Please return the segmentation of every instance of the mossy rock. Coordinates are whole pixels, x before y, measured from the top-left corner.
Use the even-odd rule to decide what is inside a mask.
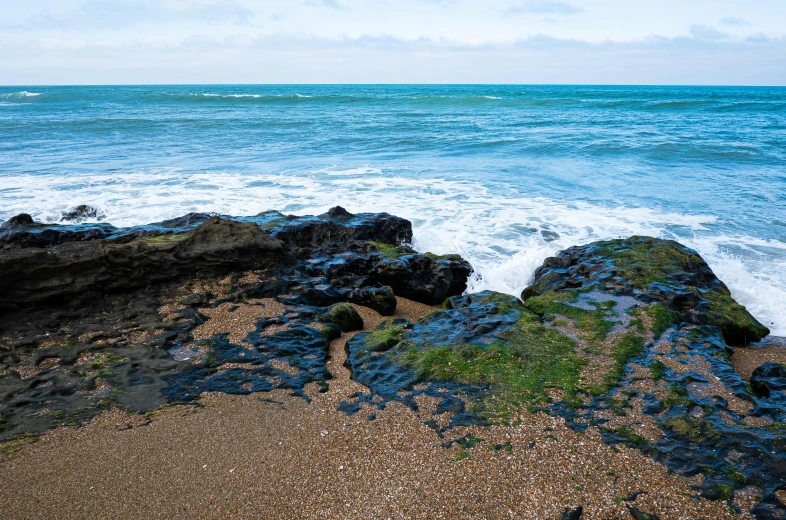
[[[375,248],[387,258],[391,260],[395,260],[399,259],[403,255],[408,253],[401,248],[396,246],[396,245],[379,242],[370,241],[369,244],[373,245]]]
[[[149,245],[165,245],[174,244],[183,240],[189,235],[186,233],[181,233],[179,234],[167,234],[148,237],[145,237],[141,239],[142,242]]]
[[[711,304],[708,316],[710,323],[720,328],[725,341],[732,345],[746,345],[751,342],[758,342],[769,334],[769,329],[756,320],[745,307],[736,302],[729,293],[719,290],[706,292],[700,295]]]
[[[329,307],[328,314],[332,322],[339,327],[342,332],[348,332],[363,329],[364,323],[362,318],[354,306],[348,303],[340,303]]]
[[[454,254],[437,255],[430,252],[424,253],[429,259],[440,261],[444,260],[451,261],[457,261],[459,262],[463,260],[461,256],[462,255]]]

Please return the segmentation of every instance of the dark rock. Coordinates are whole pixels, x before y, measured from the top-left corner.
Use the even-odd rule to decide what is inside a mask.
[[[694,251],[674,241],[635,236],[625,239],[604,241],[569,248],[546,260],[535,273],[533,284],[522,293],[523,300],[552,291],[562,291],[581,287],[587,289],[593,287],[618,294],[632,295],[648,303],[662,303],[678,316],[680,321],[699,325],[710,324],[720,328],[726,341],[734,346],[762,340],[770,331],[732,298],[728,289],[715,275],[703,259]]]
[[[348,332],[362,329],[364,325],[363,320],[355,308],[355,307],[347,303],[340,303],[334,305],[328,310],[328,314],[333,322],[340,328],[342,332]]]
[[[99,241],[73,242],[46,249],[30,248],[0,252],[0,289],[5,296],[0,303],[0,308],[10,309],[54,298],[73,297],[89,291],[96,292],[131,289],[176,278],[182,274],[200,272],[207,274],[236,269],[260,268],[278,262],[285,256],[282,243],[251,223],[243,223],[213,218],[192,232],[170,240],[152,241],[146,239],[120,244]]]
[[[118,229],[108,224],[84,224],[76,226],[72,225],[38,224],[13,226],[7,228],[0,226],[0,251],[11,249],[38,248],[43,248],[71,242],[76,242],[105,239],[114,235]]]
[[[626,506],[628,509],[632,517],[636,520],[659,520],[659,517],[653,514],[645,513],[631,506]]]
[[[344,331],[362,329],[363,321],[349,302],[364,305],[388,316],[396,311],[396,295],[376,273],[377,266],[388,261],[375,243],[405,250],[412,263],[398,262],[395,272],[388,272],[385,278],[403,287],[428,286],[415,296],[428,301],[460,293],[462,284],[441,282],[461,271],[465,263],[459,258],[437,259],[417,253],[402,243],[411,240],[411,223],[390,215],[352,214],[337,210],[317,217],[294,217],[271,211],[252,217],[218,217],[200,213],[143,226],[118,229],[106,224],[0,226],[0,377],[0,438],[88,420],[111,405],[134,411],[147,411],[170,402],[189,402],[205,391],[244,393],[284,388],[308,400],[302,388],[314,381],[325,391],[330,374],[326,364],[329,343]],[[229,303],[228,312],[238,311],[241,305],[263,305],[257,298],[272,298],[285,307],[279,316],[259,320],[240,346],[230,341],[225,333],[195,341],[192,330],[212,317],[203,309]],[[13,367],[42,367],[30,380],[20,379]],[[432,265],[430,272],[414,272],[420,265]],[[165,317],[159,310],[162,306],[172,308]],[[46,341],[45,353],[37,348]]]
[[[786,395],[786,367],[781,364],[773,362],[768,362],[755,369],[750,378],[750,384],[754,392],[760,397],[768,398],[772,396],[772,393],[781,393]]]
[[[560,238],[560,236],[558,233],[548,230],[541,230],[541,234],[545,241],[547,242],[551,242],[556,240]]]
[[[33,218],[28,214],[23,213],[12,217],[0,226],[0,228],[10,228],[26,226],[34,224]]]
[[[349,212],[342,207],[341,206],[337,206],[332,208],[328,211],[328,215],[331,217],[345,217],[352,216]]]
[[[96,219],[100,220],[104,218],[105,214],[95,207],[87,205],[78,205],[71,210],[62,214],[61,221],[75,223],[79,223],[89,219]]]
[[[575,508],[565,508],[564,512],[560,515],[560,520],[580,520],[583,515],[583,506],[579,506]]]

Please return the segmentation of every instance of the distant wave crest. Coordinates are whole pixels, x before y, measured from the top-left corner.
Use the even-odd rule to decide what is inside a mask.
[[[21,99],[31,97],[36,97],[42,95],[41,93],[30,92],[26,91],[22,91],[18,92],[14,92],[10,93],[0,94],[0,99]]]

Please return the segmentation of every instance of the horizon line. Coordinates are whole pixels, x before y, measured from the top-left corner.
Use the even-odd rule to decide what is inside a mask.
[[[327,82],[305,83],[254,83],[250,82],[232,83],[198,83],[185,82],[181,83],[53,83],[49,84],[23,83],[1,84],[0,88],[19,87],[110,87],[171,86],[565,86],[588,87],[704,87],[727,88],[786,88],[786,84],[715,84],[687,83],[683,84],[633,83],[517,83],[513,82],[499,83],[465,83],[461,82],[439,83],[424,82],[420,83],[387,83],[361,82],[335,83]]]

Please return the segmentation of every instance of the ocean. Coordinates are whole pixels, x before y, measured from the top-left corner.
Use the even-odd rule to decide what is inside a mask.
[[[776,335],[786,336],[786,88],[549,86],[311,86],[191,85],[173,86],[0,87],[0,220],[25,211],[41,221],[57,222],[63,212],[78,204],[96,205],[110,223],[120,226],[158,221],[197,210],[242,216],[272,209],[299,215],[320,213],[338,204],[353,212],[389,212],[412,220],[415,248],[439,253],[458,252],[476,269],[469,291],[488,289],[519,295],[545,257],[572,245],[637,234],[675,239],[697,250],[742,303]]]

